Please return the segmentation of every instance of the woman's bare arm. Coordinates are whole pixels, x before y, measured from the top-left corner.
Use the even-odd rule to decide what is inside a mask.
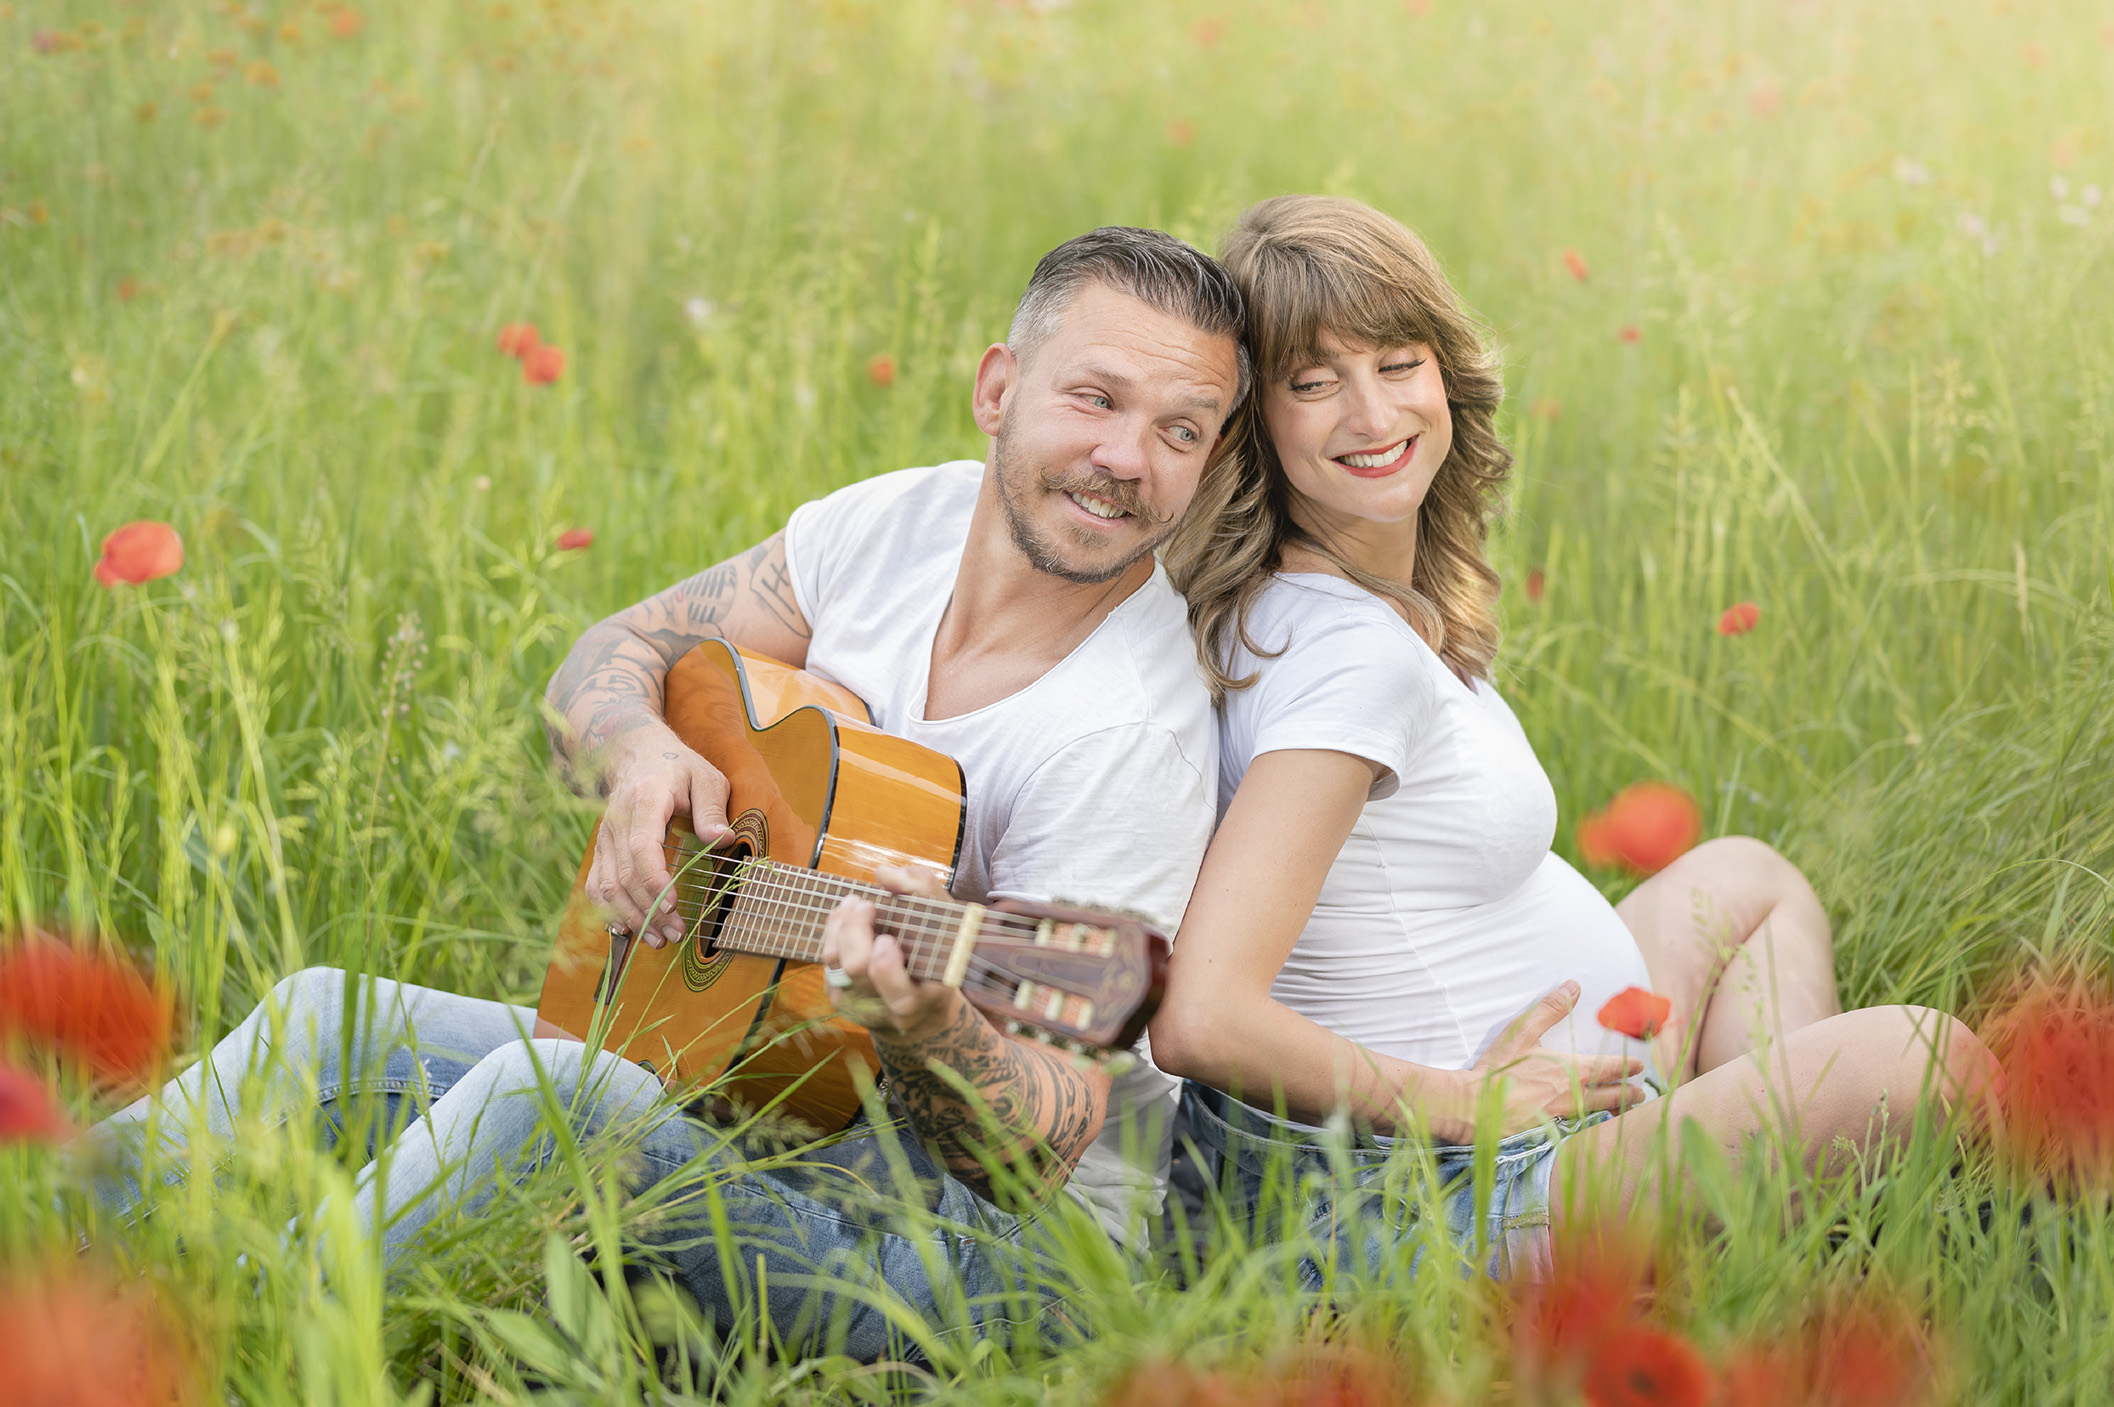
[[[1165,999],[1151,1029],[1156,1064],[1268,1108],[1279,1097],[1292,1117],[1318,1123],[1340,1107],[1385,1132],[1402,1126],[1405,1108],[1421,1132],[1442,1142],[1471,1142],[1485,1080],[1502,1073],[1506,1132],[1531,1125],[1546,1113],[1622,1107],[1632,1095],[1619,1081],[1638,1067],[1623,1057],[1570,1058],[1537,1048],[1539,1037],[1567,1014],[1577,998],[1576,984],[1563,984],[1531,1005],[1470,1071],[1438,1070],[1369,1051],[1275,1001],[1269,991],[1311,914],[1326,875],[1361,814],[1376,772],[1372,763],[1349,754],[1319,749],[1265,753],[1251,765],[1210,846],[1174,947]]]

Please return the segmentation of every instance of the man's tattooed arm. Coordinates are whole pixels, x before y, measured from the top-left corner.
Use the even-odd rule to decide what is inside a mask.
[[[640,727],[664,722],[664,679],[672,665],[703,639],[718,637],[796,665],[803,662],[810,633],[793,592],[780,533],[737,557],[712,567],[603,620],[583,633],[546,688],[546,726],[555,758],[578,787],[590,780],[580,764],[616,739]]]
[[[984,1196],[992,1195],[987,1159],[1033,1178],[1061,1184],[1100,1131],[1106,1110],[1109,1078],[1097,1069],[1081,1069],[1060,1051],[1003,1035],[966,1000],[957,1000],[952,1020],[936,1034],[916,1041],[880,1027],[873,1030],[875,1046],[888,1077],[890,1095],[917,1133],[934,1149],[950,1173]],[[975,1092],[975,1100],[964,1096],[963,1084]]]

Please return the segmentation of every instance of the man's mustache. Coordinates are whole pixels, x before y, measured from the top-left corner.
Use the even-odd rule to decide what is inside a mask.
[[[1174,515],[1161,516],[1151,512],[1130,482],[1103,475],[1076,477],[1046,473],[1042,475],[1044,486],[1052,491],[1088,495],[1113,504],[1126,513],[1157,526],[1164,526],[1173,520]]]

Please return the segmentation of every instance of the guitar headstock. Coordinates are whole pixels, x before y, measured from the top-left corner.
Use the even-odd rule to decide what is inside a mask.
[[[990,905],[974,939],[973,958],[978,980],[963,983],[964,996],[1007,1029],[1071,1045],[1121,1051],[1137,1039],[1156,1010],[1163,992],[1170,943],[1164,933],[1135,916],[1007,900]]]

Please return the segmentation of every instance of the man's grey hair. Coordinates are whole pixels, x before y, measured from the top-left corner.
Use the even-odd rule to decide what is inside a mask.
[[[1232,338],[1237,347],[1238,379],[1233,404],[1226,409],[1229,419],[1251,389],[1251,361],[1245,339],[1246,304],[1236,283],[1214,259],[1164,231],[1109,225],[1079,235],[1054,248],[1040,260],[1017,306],[1006,343],[1020,361],[1026,363],[1057,326],[1074,295],[1091,284],[1101,284],[1136,297],[1158,311],[1183,320],[1208,335]]]

